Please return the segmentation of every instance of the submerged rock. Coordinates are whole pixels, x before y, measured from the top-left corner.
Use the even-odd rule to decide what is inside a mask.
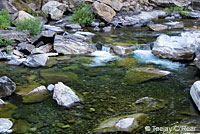
[[[157,69],[154,68],[143,67],[139,68],[129,69],[126,73],[125,77],[122,79],[123,81],[128,83],[129,84],[133,85],[147,81],[152,79],[156,79],[161,77],[166,76],[170,74],[170,72]]]
[[[23,103],[34,103],[41,102],[49,98],[50,95],[45,86],[42,86],[38,87],[31,91],[27,94],[24,96],[23,97]]]
[[[126,132],[133,133],[142,128],[143,126],[147,121],[147,115],[146,115],[142,113],[138,113],[136,114],[128,115],[116,117],[108,119],[102,122],[94,131],[95,132],[103,133],[104,132]]]
[[[147,112],[160,110],[161,109],[165,107],[167,103],[166,101],[159,99],[157,99],[149,97],[145,97],[140,99],[135,102],[135,107],[133,109],[137,111]]]
[[[154,31],[160,31],[168,29],[168,26],[161,24],[153,24],[149,25],[149,28]]]
[[[36,55],[29,56],[26,61],[23,62],[23,64],[29,67],[36,67],[45,66],[48,59],[48,56],[45,54],[34,54]]]
[[[123,58],[122,60],[118,60],[116,61],[116,65],[120,67],[131,68],[136,67],[138,63],[136,59],[134,58]]]
[[[17,108],[17,106],[15,106],[15,105],[8,102],[4,102],[6,103],[0,105],[0,117],[3,118],[12,118],[12,115]]]
[[[12,127],[14,133],[27,133],[30,129],[30,125],[27,121],[23,120],[16,120],[14,125],[13,128]]]
[[[187,32],[186,33],[182,33],[181,36],[171,36],[171,37],[167,35],[163,34],[159,36],[154,44],[152,51],[153,54],[158,57],[173,60],[192,60],[194,56],[194,53],[196,49],[200,43],[199,39],[200,37],[197,31],[195,34],[195,32],[191,33]]]
[[[57,101],[58,104],[62,106],[69,107],[75,104],[76,103],[77,103],[82,101],[73,90],[69,87],[65,85],[61,82],[59,82],[56,84],[55,85],[53,96],[53,99]]]
[[[51,68],[47,69],[44,69],[40,71],[40,76],[45,79],[46,83],[49,84],[54,83],[52,84],[56,83],[60,81],[74,83],[80,83],[78,84],[82,83],[79,79],[77,75],[78,74],[76,74],[72,72],[65,72],[57,68]]]
[[[9,96],[14,92],[16,88],[16,84],[9,78],[6,76],[2,76],[4,77],[0,77],[0,97],[5,97]]]
[[[9,129],[11,129],[13,125],[12,121],[11,121],[7,118],[0,118],[0,133],[8,133],[13,132]]]

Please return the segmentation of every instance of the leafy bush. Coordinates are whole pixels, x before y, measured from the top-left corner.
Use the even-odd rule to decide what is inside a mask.
[[[5,30],[9,28],[11,24],[11,17],[8,11],[6,10],[0,10],[0,29],[1,29]]]
[[[45,18],[48,18],[49,15],[48,10],[45,10],[43,13]]]
[[[39,34],[42,29],[42,26],[40,26],[41,20],[40,18],[37,18],[33,19],[26,19],[23,21],[19,21],[15,23],[17,31],[18,30],[27,30],[31,32],[29,33],[33,36],[35,36]]]
[[[13,44],[13,40],[12,40],[8,38],[2,38],[1,34],[0,36],[0,47],[3,47],[8,46]]]
[[[165,11],[168,12],[178,12],[187,11],[189,10],[184,7],[180,7],[176,6],[175,7],[167,8],[165,8]]]
[[[93,22],[94,18],[94,15],[91,11],[91,4],[81,3],[78,7],[74,12],[72,16],[71,16],[69,21],[70,21],[71,24],[76,23],[80,24],[81,25],[89,25]]]

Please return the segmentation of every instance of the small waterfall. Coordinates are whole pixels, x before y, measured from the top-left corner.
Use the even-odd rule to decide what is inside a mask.
[[[102,50],[101,51],[109,52],[110,54],[110,47],[104,46],[102,46]]]
[[[94,62],[91,64],[89,65],[92,66],[101,66],[105,65],[105,63],[116,59],[116,56],[113,56],[110,52],[110,47],[104,46],[103,45],[101,50],[96,50],[95,52],[91,53],[91,56],[95,57],[93,59]]]
[[[153,64],[162,66],[170,69],[175,70],[179,69],[185,65],[178,62],[173,62],[169,60],[165,59],[161,59],[153,55],[151,50],[136,50],[132,53],[134,53],[134,58],[135,58],[140,62],[146,64]]]

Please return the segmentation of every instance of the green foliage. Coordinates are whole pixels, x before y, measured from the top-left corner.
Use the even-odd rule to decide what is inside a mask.
[[[2,38],[1,34],[0,36],[0,47],[2,47],[9,46],[13,44],[13,40],[12,40],[8,38]]]
[[[93,21],[95,16],[94,15],[91,11],[91,4],[81,3],[78,7],[74,12],[72,16],[70,18],[70,23],[73,24],[73,23],[77,23],[81,25],[90,25]]]
[[[45,18],[48,18],[49,14],[47,10],[46,9],[43,13]]]
[[[17,31],[18,30],[26,30],[30,31],[31,35],[34,36],[38,35],[42,29],[42,26],[40,26],[41,20],[40,18],[36,18],[34,19],[25,19],[24,21],[20,21],[15,23]]]
[[[178,12],[182,13],[184,11],[188,11],[188,12],[190,11],[186,8],[184,7],[180,7],[176,6],[175,7],[167,8],[163,9],[167,12]]]
[[[38,12],[34,10],[30,10],[29,8],[28,13],[35,17],[38,17],[39,16],[39,12]]]
[[[0,10],[0,29],[1,29],[5,30],[9,28],[11,24],[11,17],[8,11],[6,10]]]

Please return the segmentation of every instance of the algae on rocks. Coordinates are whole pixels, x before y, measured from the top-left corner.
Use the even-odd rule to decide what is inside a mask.
[[[166,76],[170,74],[170,72],[157,69],[154,68],[142,67],[140,68],[129,69],[126,73],[125,77],[121,79],[123,80],[122,81],[126,82],[131,85],[133,85],[144,82],[149,80],[156,79],[161,77]]]
[[[106,120],[101,123],[100,124],[94,131],[95,132],[103,133],[104,132],[126,132],[133,133],[141,129],[143,126],[147,121],[147,115],[142,113],[138,113],[134,114],[122,116],[111,118]]]

